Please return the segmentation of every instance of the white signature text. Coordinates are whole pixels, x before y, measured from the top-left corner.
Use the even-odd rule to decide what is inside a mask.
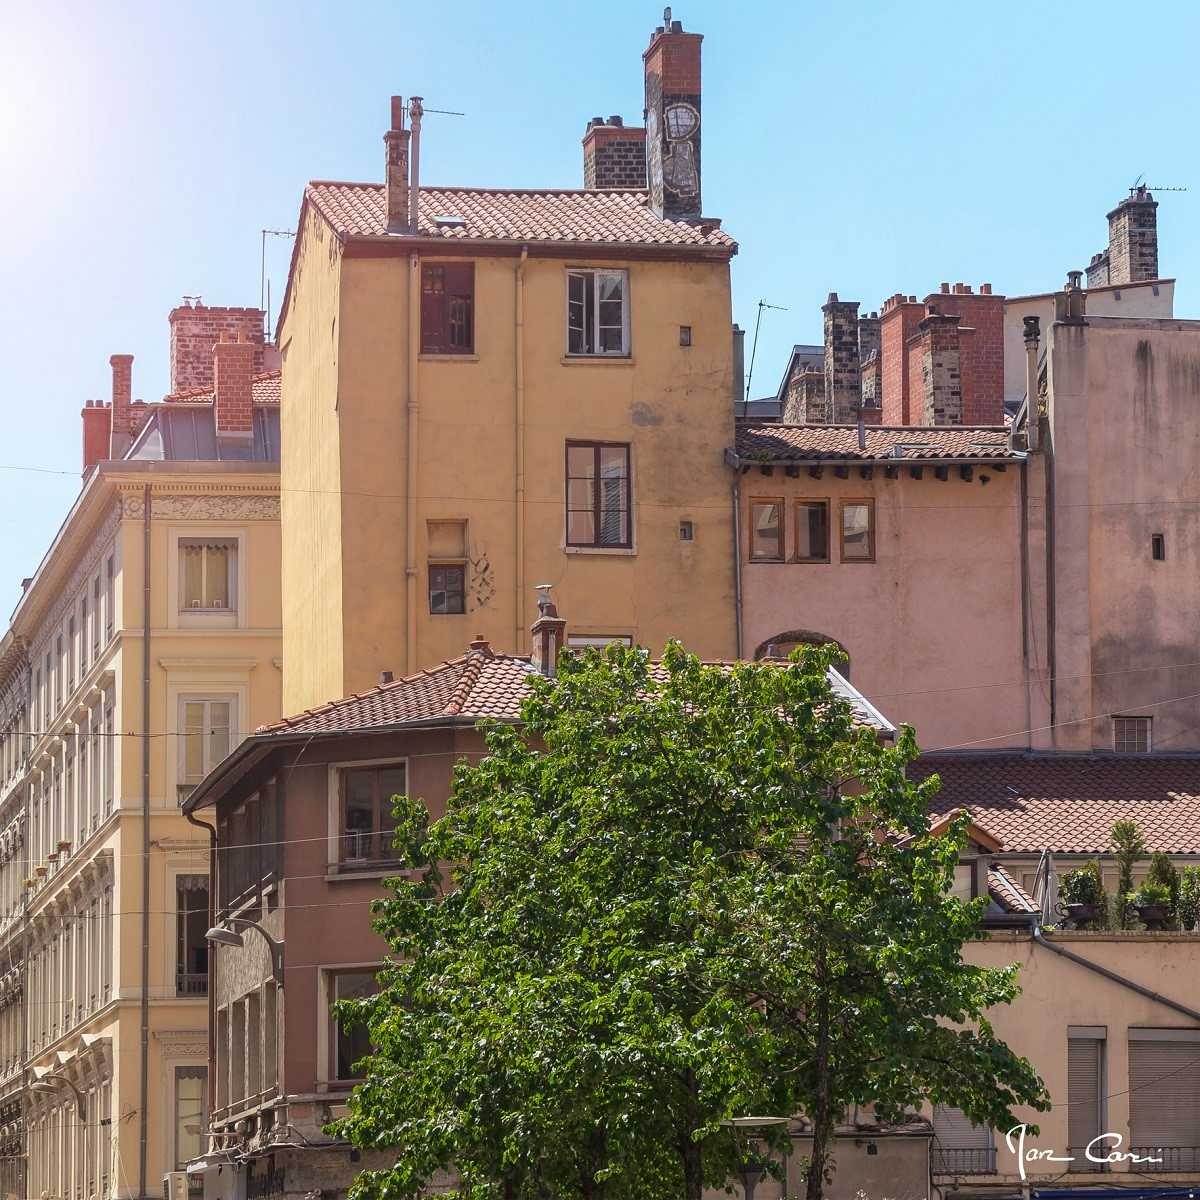
[[[1146,1155],[1140,1155],[1120,1149],[1123,1139],[1121,1134],[1109,1132],[1101,1134],[1091,1140],[1084,1149],[1084,1156],[1088,1162],[1100,1164],[1127,1162],[1134,1164],[1162,1164],[1163,1158]],[[1019,1124],[1006,1133],[1006,1142],[1009,1150],[1017,1159],[1021,1179],[1026,1180],[1026,1164],[1038,1162],[1069,1163],[1076,1161],[1076,1156],[1056,1154],[1053,1150],[1034,1147],[1026,1148],[1027,1125]]]

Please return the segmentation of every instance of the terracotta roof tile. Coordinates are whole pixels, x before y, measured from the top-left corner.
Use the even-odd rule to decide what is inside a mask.
[[[744,461],[776,462],[833,460],[908,461],[947,459],[980,460],[1020,460],[1023,456],[1009,447],[1007,430],[999,427],[895,427],[869,426],[865,428],[865,449],[860,449],[857,426],[795,425],[747,422],[739,425],[736,437],[736,454]]]
[[[279,404],[281,399],[281,371],[277,369],[255,376],[252,382],[252,402],[258,404]],[[186,403],[211,404],[214,400],[214,392],[212,388],[202,388],[185,392],[170,394],[163,398],[163,403],[178,404]]]
[[[648,208],[646,193],[591,191],[422,187],[420,191],[418,228],[421,236],[453,241],[482,239],[515,242],[561,242],[704,247],[736,252],[736,243],[713,222],[691,223],[658,218]],[[306,197],[338,233],[344,236],[387,236],[384,185],[315,181],[306,188]],[[456,224],[437,224],[437,217],[459,218]]]
[[[1002,842],[1002,852],[1020,853],[1111,854],[1110,829],[1117,820],[1134,820],[1142,831],[1149,850],[1173,854],[1200,854],[1200,756],[1100,756],[1000,754],[978,756],[929,756],[910,765],[909,776],[919,780],[936,773],[943,784],[931,810],[937,817],[958,808],[966,808],[975,822]]]
[[[536,673],[528,658],[472,650],[463,656],[417,674],[306,711],[260,728],[255,735],[327,734],[390,728],[408,722],[426,722],[443,718],[519,720],[521,702],[527,697],[529,678]],[[847,682],[835,672],[829,672],[832,689],[850,704],[858,723],[891,733],[892,726]],[[658,680],[665,677],[665,669],[657,662],[650,669]]]
[[[989,866],[988,877],[988,886],[990,897],[1008,913],[1030,913],[1038,911],[1034,901],[1015,879],[999,864],[994,863]]]

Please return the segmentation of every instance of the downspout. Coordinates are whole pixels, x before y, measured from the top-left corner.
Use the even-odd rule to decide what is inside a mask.
[[[417,576],[416,553],[417,529],[417,475],[419,419],[418,386],[420,275],[420,256],[414,251],[409,256],[407,398],[406,445],[406,674],[417,671]]]
[[[208,1105],[207,1110],[210,1115],[215,1111],[216,1085],[216,1005],[217,955],[214,947],[210,947],[207,957],[208,978],[208,1066],[206,1085]],[[209,880],[208,929],[216,926],[216,902],[218,882],[217,833],[215,825],[210,825],[196,818],[191,811],[184,810],[184,815],[189,823],[209,832]],[[210,1126],[204,1130],[206,1140],[205,1153],[211,1149]]]
[[[1027,750],[1033,750],[1032,687],[1031,643],[1029,626],[1030,616],[1030,581],[1028,524],[1029,520],[1028,471],[1032,468],[1027,460],[1020,470],[1019,483],[1019,520],[1021,608],[1023,665],[1025,700]]]
[[[1054,953],[1075,963],[1121,986],[1187,1017],[1194,1022],[1200,1023],[1200,1011],[1188,1007],[1139,984],[1119,974],[1053,943],[1045,938],[1040,927],[1035,921],[1032,926],[1032,935],[1033,941]]]
[[[147,483],[143,493],[143,606],[142,683],[142,915],[141,993],[139,1141],[139,1198],[147,1197],[147,1180],[150,1010],[149,1004],[150,944],[150,874],[151,748],[150,743],[151,661],[151,487]]]
[[[518,654],[523,650],[525,633],[521,615],[524,602],[525,552],[524,523],[526,486],[525,477],[525,381],[524,377],[525,269],[528,257],[528,245],[522,245],[515,276],[515,368],[514,372],[515,408],[515,587],[514,613],[515,627],[514,652]]]
[[[734,468],[734,480],[731,490],[732,512],[733,553],[735,616],[735,657],[740,660],[743,655],[743,609],[740,546],[740,513],[741,493],[740,488],[741,468],[737,464]]]

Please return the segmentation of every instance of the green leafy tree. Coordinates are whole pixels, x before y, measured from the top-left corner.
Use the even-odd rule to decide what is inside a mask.
[[[466,1200],[699,1198],[704,1187],[726,1185],[740,1153],[726,1122],[745,1113],[807,1114],[815,1128],[807,1191],[816,1200],[827,1184],[833,1125],[851,1104],[873,1101],[885,1116],[931,1100],[957,1105],[979,1123],[1012,1124],[1014,1105],[1045,1106],[1045,1093],[1031,1067],[995,1038],[984,1011],[1016,995],[1015,969],[983,969],[963,962],[962,945],[977,932],[982,900],[965,906],[949,895],[963,824],[941,839],[929,835],[928,802],[937,784],[906,781],[903,768],[916,752],[910,731],[886,748],[828,687],[825,652],[799,651],[790,667],[748,663],[729,670],[705,667],[673,644],[655,669],[643,652],[616,647],[563,661],[557,681],[535,680],[521,729],[493,727],[481,762],[457,766],[447,814],[431,826],[419,800],[397,800],[397,843],[406,872],[377,909],[377,926],[393,950],[378,996],[341,1006],[342,1019],[366,1021],[374,1048],[339,1132],[360,1147],[397,1149],[392,1169],[361,1174],[353,1187],[356,1200],[410,1200],[441,1171],[456,1171]]]
[[[1185,866],[1181,874],[1178,901],[1178,916],[1180,928],[1185,931],[1193,931],[1200,916],[1200,866]]]
[[[1121,930],[1129,927],[1131,916],[1130,904],[1128,898],[1133,889],[1132,873],[1134,865],[1146,857],[1146,846],[1140,830],[1136,823],[1130,820],[1119,820],[1112,825],[1110,835],[1118,865],[1118,881],[1114,903],[1115,909],[1115,923]]]
[[[1169,896],[1169,903],[1173,916],[1177,909],[1179,895],[1180,879],[1179,873],[1168,855],[1159,851],[1151,853],[1149,869],[1147,873],[1147,881],[1160,885],[1166,889]]]

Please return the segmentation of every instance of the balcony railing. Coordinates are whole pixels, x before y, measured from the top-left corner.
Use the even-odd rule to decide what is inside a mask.
[[[1133,1146],[1130,1151],[1141,1159],[1149,1158],[1162,1160],[1158,1162],[1136,1165],[1131,1169],[1169,1173],[1187,1173],[1200,1171],[1200,1146],[1153,1147]]]
[[[933,1173],[943,1175],[975,1175],[994,1174],[996,1169],[996,1150],[994,1146],[961,1149],[940,1147],[935,1145],[933,1149]]]
[[[187,973],[179,972],[176,977],[176,993],[178,997],[203,996],[208,995],[208,973]]]

